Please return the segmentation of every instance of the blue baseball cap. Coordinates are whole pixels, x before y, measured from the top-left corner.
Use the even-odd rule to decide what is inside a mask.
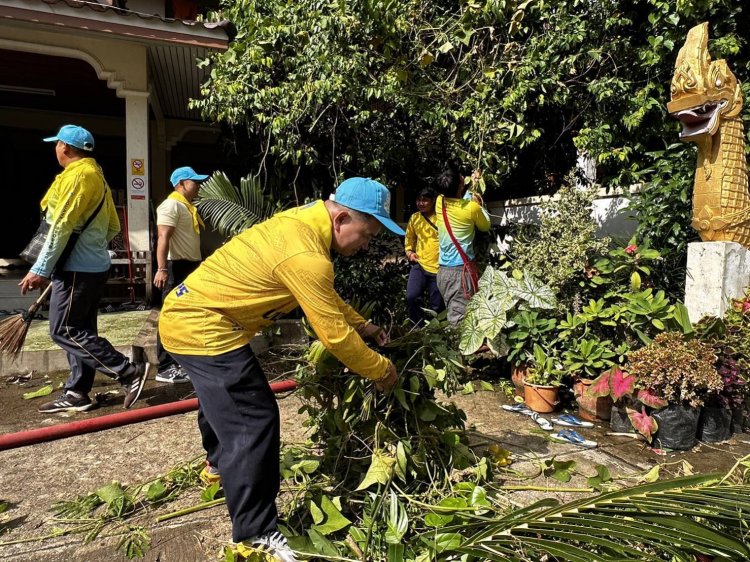
[[[198,174],[190,167],[180,167],[173,171],[170,177],[170,181],[173,186],[176,186],[181,181],[186,180],[203,181],[208,179],[209,175]]]
[[[59,130],[56,136],[44,138],[43,141],[48,142],[54,142],[61,141],[66,144],[82,150],[90,152],[94,150],[94,137],[90,132],[82,127],[75,125],[64,125]]]
[[[397,235],[404,236],[405,232],[389,217],[390,198],[390,192],[385,186],[378,182],[369,178],[354,177],[344,181],[338,186],[332,199],[336,202],[348,208],[373,216],[385,227]]]

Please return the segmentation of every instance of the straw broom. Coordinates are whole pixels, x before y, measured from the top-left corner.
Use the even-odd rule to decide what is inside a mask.
[[[21,352],[29,327],[37,312],[49,294],[52,287],[51,282],[35,302],[31,306],[28,311],[11,316],[0,323],[0,354],[9,355],[15,358]]]

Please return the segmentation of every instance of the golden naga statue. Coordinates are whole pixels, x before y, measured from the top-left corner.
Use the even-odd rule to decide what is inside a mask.
[[[671,85],[671,100],[667,106],[669,113],[682,123],[681,141],[697,143],[698,157],[694,185],[692,226],[698,230],[703,241],[733,241],[750,248],[750,197],[748,193],[748,179],[744,148],[744,128],[741,121],[742,97],[740,85],[725,60],[712,61],[707,48],[708,38],[708,24],[704,22],[690,30],[685,43],[679,52]]]

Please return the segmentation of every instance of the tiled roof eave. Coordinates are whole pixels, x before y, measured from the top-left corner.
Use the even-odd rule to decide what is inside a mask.
[[[209,49],[224,50],[228,47],[228,38],[226,32],[214,24],[207,24],[196,22],[184,22],[180,20],[166,20],[157,16],[138,15],[133,13],[119,14],[115,9],[94,3],[96,7],[85,11],[80,7],[71,6],[72,0],[41,0],[36,3],[10,0],[0,4],[0,21],[11,20],[53,28],[67,28],[151,43],[161,43],[178,44]],[[77,2],[83,6],[91,4]]]

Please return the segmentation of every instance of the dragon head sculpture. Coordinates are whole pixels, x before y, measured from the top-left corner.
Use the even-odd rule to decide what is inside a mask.
[[[684,141],[695,141],[715,134],[719,128],[721,120],[739,116],[742,106],[742,95],[739,83],[724,59],[712,61],[708,49],[708,23],[705,22],[692,28],[689,32],[684,45],[679,52],[671,85],[671,100],[667,105],[669,113],[683,124],[680,139]]]

